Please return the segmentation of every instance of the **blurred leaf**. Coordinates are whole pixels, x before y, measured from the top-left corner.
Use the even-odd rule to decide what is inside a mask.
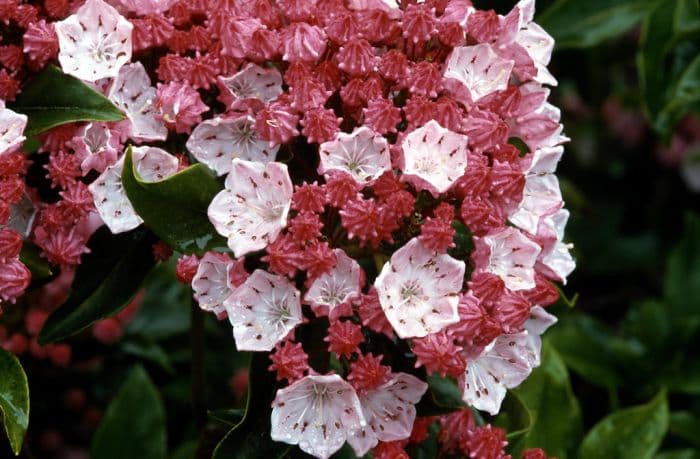
[[[649,403],[614,412],[596,424],[586,436],[579,451],[579,459],[649,459],[653,458],[661,443],[668,429],[669,417],[668,406],[665,392],[662,391],[653,399]]]
[[[138,335],[155,340],[162,340],[178,334],[186,333],[190,327],[190,313],[192,293],[191,287],[177,282],[175,277],[174,262],[159,264],[147,278],[144,283],[145,293],[138,315],[128,325],[126,329],[127,335]]]
[[[700,459],[700,451],[693,449],[683,449],[685,450],[664,451],[656,455],[654,459]]]
[[[115,235],[106,227],[102,226],[92,236],[88,244],[90,252],[81,257],[81,263],[76,270],[75,279],[72,284],[70,294],[66,302],[51,314],[43,326],[38,339],[41,344],[57,341],[79,332],[96,321],[115,314],[128,304],[137,292],[144,279],[155,263],[151,246],[155,240],[149,232],[141,229]]]
[[[517,450],[510,450],[514,457],[520,457],[523,448],[543,448],[549,455],[556,456],[561,459],[572,457],[576,447],[579,443],[582,433],[582,422],[580,406],[572,391],[567,370],[561,358],[553,347],[545,340],[542,350],[542,363],[514,392],[520,399],[531,415],[531,425],[516,446]]]
[[[416,406],[418,416],[430,416],[450,413],[463,408],[466,406],[462,398],[462,394],[456,382],[451,377],[443,377],[438,374],[431,374],[425,379],[430,387]]]
[[[28,116],[28,123],[24,133],[27,137],[35,135],[57,126],[71,122],[84,121],[119,121],[125,118],[121,111],[102,95],[74,77],[65,74],[57,67],[49,64],[43,72],[27,85],[23,87],[21,92],[10,108]]]
[[[437,439],[438,434],[440,430],[440,427],[438,423],[434,422],[429,428],[429,435],[427,439],[413,447],[413,450],[409,450],[411,459],[434,459],[439,457],[439,445]]]
[[[30,405],[28,384],[26,375],[18,359],[12,354],[0,348],[0,418],[10,443],[11,448],[15,455],[19,455],[28,425]]]
[[[500,412],[491,424],[503,428],[507,433],[508,447],[510,452],[520,451],[524,448],[527,435],[532,426],[533,420],[529,409],[518,394],[509,390],[502,404]]]
[[[684,357],[686,357],[687,361],[680,365],[678,371],[673,374],[669,375],[664,380],[668,387],[670,392],[676,392],[694,395],[700,395],[700,362],[686,351]]]
[[[167,354],[160,345],[155,342],[146,340],[130,341],[126,341],[119,344],[121,350],[125,353],[138,358],[147,360],[157,365],[169,374],[174,374],[175,371]]]
[[[30,270],[32,277],[32,281],[48,279],[53,276],[52,270],[46,259],[40,257],[41,249],[34,244],[28,241],[24,241],[22,247],[20,255],[20,261]]]
[[[245,409],[222,409],[218,410],[212,410],[207,412],[210,418],[222,423],[227,424],[233,427],[240,423],[240,421],[244,418],[245,414]]]
[[[216,232],[207,215],[208,206],[216,195],[222,188],[213,173],[204,165],[196,164],[164,180],[156,182],[146,182],[141,179],[133,163],[131,149],[127,149],[122,176],[123,185],[129,199],[137,213],[157,236],[176,250],[185,253],[196,253],[200,255],[209,250],[228,247],[226,241]]]
[[[648,14],[643,23],[639,50],[637,58],[637,64],[645,111],[653,127],[660,133],[668,136],[675,123],[683,113],[688,105],[698,100],[700,93],[698,80],[700,69],[700,64],[685,62],[674,67],[685,70],[681,75],[672,74],[670,70],[674,68],[670,64],[672,55],[679,49],[678,43],[700,31],[700,11],[697,0],[670,0],[658,2],[655,8]]]
[[[700,217],[688,212],[685,218],[685,226],[683,238],[680,242],[672,251],[668,261],[664,285],[665,296],[675,315],[687,324],[692,321],[695,327],[700,319]]]
[[[166,459],[166,421],[164,407],[157,391],[147,374],[141,367],[135,367],[108,407],[104,417],[93,438],[90,458],[95,459],[118,459],[131,458]]]
[[[670,413],[669,431],[670,433],[687,441],[691,444],[700,449],[700,417],[688,411],[675,411]]]
[[[641,20],[655,4],[657,0],[557,0],[537,17],[536,21],[551,35],[555,38],[557,49],[568,48],[581,48],[595,46],[609,39],[620,35],[630,29]]]
[[[624,339],[616,336],[602,323],[592,317],[581,314],[572,314],[561,318],[560,322],[548,331],[548,339],[553,345],[568,367],[592,384],[604,387],[617,386],[623,382],[623,376],[624,364],[629,364],[643,357],[644,349],[637,341]]]
[[[198,446],[198,443],[195,441],[190,441],[183,444],[174,451],[170,457],[170,459],[195,459]]]
[[[669,344],[669,337],[672,332],[668,318],[668,307],[663,303],[654,299],[649,299],[640,303],[634,304],[630,307],[623,321],[623,329],[625,336],[633,337],[649,350],[654,351],[659,351],[664,348]]]
[[[274,398],[276,385],[273,373],[268,371],[269,361],[267,353],[252,353],[249,372],[250,376],[247,406],[243,420],[231,429],[219,443],[214,452],[212,459],[246,459],[254,457],[269,459],[281,458],[291,449],[290,445],[273,441],[270,437],[270,429],[271,403]]]

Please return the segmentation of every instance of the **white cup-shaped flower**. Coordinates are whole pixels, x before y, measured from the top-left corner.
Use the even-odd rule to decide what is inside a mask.
[[[355,432],[348,438],[348,442],[353,448],[358,457],[362,457],[380,441],[397,441],[406,439],[410,437],[416,416],[415,404],[419,402],[421,398],[428,388],[427,384],[414,376],[404,373],[394,373],[387,382],[376,388],[358,395],[360,400],[367,426]]]
[[[334,139],[320,145],[319,150],[320,162],[318,168],[319,174],[324,174],[332,170],[339,170],[349,173],[356,182],[364,186],[375,180],[384,172],[391,169],[391,163],[388,144],[385,138],[364,126],[354,130],[351,134],[339,132]]]
[[[240,286],[228,297],[224,303],[230,321],[233,327],[233,333],[238,351],[269,351],[303,320],[300,301],[300,293],[286,277],[275,275],[263,270],[258,269]]]
[[[234,289],[231,282],[232,272],[237,261],[232,260],[227,254],[212,252],[207,252],[200,261],[195,275],[191,283],[195,298],[201,309],[218,314],[226,310],[223,303],[230,296]]]
[[[421,337],[440,331],[448,325],[458,322],[459,318],[457,310],[459,295],[463,285],[466,264],[446,254],[436,254],[428,249],[415,237],[394,253],[390,261],[385,264],[374,285],[379,295],[380,305],[397,334],[400,338]]]
[[[144,67],[139,61],[122,67],[110,88],[108,98],[126,113],[130,125],[129,137],[139,142],[145,141],[166,140],[168,132],[164,122],[157,118],[154,103],[156,96],[156,88],[151,85],[151,81]]]
[[[499,57],[489,44],[482,43],[474,46],[464,46],[454,48],[447,61],[443,77],[457,80],[468,89],[473,102],[489,94],[506,89],[514,64],[512,60]]]
[[[228,77],[219,77],[220,87],[222,94],[222,98],[230,108],[236,108],[238,104],[250,99],[256,99],[263,103],[269,103],[282,93],[282,78],[280,72],[274,68],[263,68],[251,62],[241,70],[232,76]]]
[[[350,257],[341,249],[335,249],[334,251],[337,261],[335,266],[329,271],[316,278],[305,295],[304,300],[309,303],[317,314],[329,314],[332,316],[335,308],[356,298],[361,294],[361,269],[358,263]]]
[[[293,186],[286,165],[278,162],[263,163],[243,160],[235,158],[230,172],[225,181],[225,189],[215,196],[208,209],[208,215],[217,232],[228,239],[228,244],[236,257],[252,252],[263,249],[276,238],[287,223],[287,217],[291,204]]]
[[[139,226],[143,221],[136,213],[128,198],[121,179],[125,156],[122,156],[116,163],[108,167],[104,171],[88,188],[92,194],[95,206],[103,221],[114,234],[129,231]],[[144,181],[153,182],[162,180],[176,173],[178,168],[178,162],[176,158],[165,151],[154,147],[137,147],[132,149],[133,161],[137,172]]]
[[[121,67],[131,60],[132,50],[132,34],[133,26],[127,19],[120,15],[114,7],[101,0],[87,0],[84,5],[79,8],[76,13],[63,20],[56,23],[55,28],[59,44],[59,53],[58,58],[64,72],[88,82],[94,82],[103,78],[116,77]]]
[[[340,375],[309,375],[278,391],[272,405],[271,426],[271,436],[272,440],[299,446],[302,451],[321,459],[326,459],[340,449],[352,432],[362,429],[366,424],[358,397],[353,387],[339,376]]]
[[[514,291],[531,289],[535,287],[535,265],[542,248],[516,228],[506,227],[489,232],[486,236],[476,239],[476,249],[473,257],[477,266],[477,270],[491,273],[500,277],[508,289]]]
[[[186,144],[187,148],[197,160],[212,168],[219,176],[230,172],[233,158],[239,158],[245,160],[266,163],[274,160],[279,149],[279,145],[269,147],[269,142],[258,139],[255,127],[255,119],[248,115],[244,115],[234,118],[227,118],[217,117],[200,123],[193,131]]]
[[[441,126],[436,121],[432,120],[426,124],[407,135],[401,145],[403,156],[402,178],[411,183],[419,190],[427,190],[436,196],[447,191],[459,177],[463,175],[467,167],[467,136],[453,132]]]

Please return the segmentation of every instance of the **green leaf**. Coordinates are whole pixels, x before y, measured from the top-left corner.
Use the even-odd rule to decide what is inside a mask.
[[[213,198],[222,188],[215,176],[207,167],[201,164],[196,164],[164,180],[157,182],[146,182],[141,179],[133,163],[131,149],[128,148],[126,155],[122,176],[123,185],[129,199],[137,213],[157,236],[176,250],[185,253],[196,253],[200,255],[209,250],[227,248],[226,240],[217,234],[207,215],[207,209]]]
[[[145,339],[139,340],[130,340],[120,343],[119,347],[122,352],[131,356],[149,361],[157,365],[166,372],[170,374],[176,374],[168,355],[159,344],[151,340]]]
[[[697,0],[671,0],[658,2],[643,22],[639,51],[637,57],[637,64],[645,111],[653,127],[660,133],[668,135],[676,122],[693,102],[697,101],[700,96],[698,77],[700,70],[696,61],[697,49],[693,48],[692,41],[685,41],[700,31],[700,11]],[[688,59],[694,59],[692,65]]]
[[[125,233],[114,235],[106,227],[102,227],[94,233],[89,242],[90,253],[83,256],[77,270],[70,294],[66,302],[49,316],[39,336],[39,342],[43,344],[63,339],[84,329],[96,321],[115,314],[128,304],[137,292],[144,279],[155,263],[152,253],[152,246],[154,239],[148,231],[140,229]]]
[[[0,417],[14,454],[19,455],[28,425],[30,404],[27,377],[17,358],[12,354],[0,348]]]
[[[24,241],[20,255],[20,261],[30,270],[32,277],[32,281],[43,280],[53,277],[53,273],[51,267],[45,259],[40,257],[41,249],[31,242]]]
[[[507,436],[509,451],[521,451],[524,447],[527,435],[532,426],[533,419],[529,409],[525,404],[521,397],[514,391],[509,391],[506,396],[502,404],[500,412],[494,420],[492,424],[502,428],[507,432]]]
[[[548,331],[548,339],[553,345],[568,367],[592,384],[604,387],[617,386],[623,383],[625,365],[643,358],[644,354],[644,347],[635,340],[629,340],[618,337],[603,323],[589,316],[581,314],[573,314],[562,317],[557,325]]]
[[[134,458],[166,459],[166,424],[165,411],[160,397],[155,387],[142,367],[136,367],[111,402],[99,427],[93,438],[90,458],[95,459],[114,459]]]
[[[254,457],[273,459],[284,457],[292,446],[286,444],[272,441],[270,437],[270,426],[271,404],[275,394],[276,383],[273,374],[267,370],[269,363],[268,355],[264,353],[252,353],[249,372],[250,378],[247,405],[243,420],[233,427],[218,444],[211,459],[246,459]]]
[[[700,451],[696,449],[685,449],[683,450],[664,451],[655,456],[655,459],[700,459]]]
[[[688,411],[675,411],[670,414],[669,432],[674,435],[685,440],[696,447],[700,449],[700,418],[696,415]]]
[[[667,431],[669,422],[669,413],[666,395],[663,390],[653,399],[649,403],[614,412],[596,424],[587,435],[581,445],[579,452],[579,459],[652,459],[659,447]]]
[[[443,377],[435,373],[430,375],[426,378],[429,388],[422,398],[416,406],[418,416],[430,416],[450,413],[467,407],[462,399],[462,394],[456,382],[451,377]]]
[[[642,20],[642,19],[655,4],[656,0],[558,0],[537,17],[537,21],[556,41],[557,49],[568,48],[582,48],[594,46],[624,33]]]
[[[74,77],[65,74],[58,68],[54,66],[48,66],[45,70],[25,87],[12,105],[12,109],[28,116],[28,123],[24,134],[29,137],[66,123],[81,121],[118,121],[125,118],[121,111],[102,95]]]
[[[188,441],[183,444],[174,451],[170,457],[170,459],[195,459],[197,451],[198,445],[197,441]]]
[[[673,249],[669,258],[664,283],[664,294],[673,314],[685,321],[692,321],[696,323],[700,318],[700,217],[694,214],[686,213],[684,235],[679,244]]]
[[[572,391],[567,370],[561,358],[553,347],[546,340],[542,347],[541,365],[514,391],[528,411],[531,417],[531,425],[516,446],[523,448],[543,448],[549,455],[564,459],[572,457],[582,435],[582,422],[580,406]],[[511,450],[513,457],[520,457],[522,449]]]

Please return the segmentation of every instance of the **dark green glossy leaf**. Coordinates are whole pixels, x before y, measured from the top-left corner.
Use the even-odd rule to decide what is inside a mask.
[[[292,446],[282,443],[274,442],[270,437],[270,428],[271,403],[274,398],[276,385],[274,375],[267,370],[269,363],[268,355],[264,353],[252,353],[249,373],[250,377],[248,398],[245,415],[242,421],[232,428],[219,443],[214,452],[212,459],[246,459],[254,457],[273,459],[284,457]]]
[[[426,379],[429,387],[421,400],[416,406],[418,416],[430,416],[450,413],[463,408],[466,406],[462,398],[462,394],[456,382],[451,378],[447,377],[443,377],[437,374],[430,374]]]
[[[657,0],[590,0],[586,1],[572,0],[557,0],[537,17],[536,21],[551,35],[555,38],[557,48],[581,48],[595,46],[607,40],[620,35],[630,29],[641,20],[655,4]]]
[[[213,173],[204,165],[196,164],[164,180],[157,182],[146,182],[141,179],[133,164],[130,147],[127,151],[122,175],[122,179],[126,193],[135,210],[149,228],[161,239],[180,252],[202,254],[208,250],[226,248],[226,241],[216,232],[207,215],[207,209],[213,198],[222,188]]]
[[[649,403],[614,412],[596,424],[586,436],[579,450],[579,459],[650,459],[654,457],[668,429],[669,417],[668,406],[665,392],[662,391],[653,399]]]
[[[670,414],[669,432],[675,436],[680,437],[696,447],[700,449],[700,417],[689,411],[675,411]]]
[[[522,450],[517,448],[543,448],[549,455],[564,459],[572,456],[580,440],[582,432],[582,422],[580,406],[571,388],[567,371],[563,361],[554,348],[546,340],[543,345],[541,358],[542,364],[514,391],[528,411],[531,417],[531,425],[516,444],[516,449],[511,450],[513,457],[520,457]]]
[[[46,343],[63,339],[82,330],[96,321],[115,314],[128,304],[139,289],[143,281],[155,263],[152,253],[153,235],[141,228],[125,233],[114,235],[106,227],[102,227],[94,233],[89,242],[90,253],[83,255],[74,280],[70,294],[66,302],[50,315],[40,333],[38,342]]]
[[[12,105],[12,109],[28,116],[28,123],[24,134],[29,137],[63,124],[80,121],[118,121],[124,119],[123,113],[105,97],[76,78],[65,74],[58,68],[54,66],[48,66],[45,70],[25,87]]]
[[[95,459],[114,459],[134,458],[166,459],[166,421],[164,407],[157,390],[142,367],[136,367],[111,402],[99,427],[93,438],[90,458]]]
[[[10,443],[11,448],[15,455],[19,455],[29,421],[29,389],[26,375],[17,358],[12,354],[0,348],[0,418]]]
[[[20,255],[20,259],[30,271],[32,275],[32,281],[48,279],[53,276],[52,269],[46,260],[40,257],[41,249],[31,242],[24,241]]]

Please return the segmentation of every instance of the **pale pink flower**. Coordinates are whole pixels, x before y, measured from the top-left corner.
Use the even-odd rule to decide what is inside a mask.
[[[81,168],[84,176],[93,169],[101,173],[109,166],[113,164],[117,161],[120,146],[118,133],[113,134],[110,128],[104,123],[90,123],[80,128],[70,142],[75,154],[82,159]]]
[[[445,254],[435,254],[424,247],[415,237],[394,253],[390,261],[385,264],[374,284],[377,290],[381,306],[397,334],[400,338],[421,337],[437,332],[459,320],[457,308],[465,271],[465,263]]]
[[[531,352],[532,356],[532,367],[538,367],[540,363],[542,341],[541,336],[546,330],[556,323],[558,319],[553,315],[548,313],[543,307],[536,305],[531,309],[529,318],[525,321],[524,328],[528,332],[527,341],[527,345]]]
[[[225,181],[225,189],[214,198],[208,209],[208,216],[218,233],[227,238],[229,246],[237,257],[262,249],[275,239],[286,225],[293,189],[286,164],[274,162],[265,164],[235,158],[230,172]]]
[[[349,257],[342,249],[334,249],[336,260],[335,266],[329,271],[316,278],[305,295],[304,300],[311,305],[317,315],[328,315],[332,316],[337,307],[358,298],[361,293],[361,283],[362,275],[360,266],[354,259]]]
[[[575,267],[575,262],[569,251],[574,246],[563,242],[565,225],[569,217],[569,212],[565,209],[561,209],[555,213],[541,219],[537,232],[537,239],[541,241],[543,247],[538,259],[536,269],[548,277],[566,284],[566,279]]]
[[[410,182],[420,190],[428,190],[435,196],[448,190],[458,178],[463,175],[467,167],[467,136],[449,131],[441,126],[435,120],[430,120],[426,125],[413,131],[405,137],[401,145],[403,156],[403,179]]]
[[[279,149],[279,145],[270,147],[269,142],[259,139],[255,127],[255,121],[249,114],[233,118],[216,117],[201,123],[195,128],[186,144],[187,149],[201,162],[213,169],[219,176],[230,172],[234,158],[239,158],[243,160],[266,163],[274,160]]]
[[[351,434],[366,425],[359,399],[353,387],[336,374],[331,375],[309,375],[278,391],[272,405],[271,426],[271,436],[272,440],[299,446],[302,451],[321,459],[326,459],[339,450]]]
[[[391,169],[391,163],[388,144],[385,138],[377,134],[369,128],[362,126],[354,130],[351,134],[339,132],[334,139],[320,145],[319,150],[320,162],[318,168],[320,175],[332,170],[339,170],[349,173],[358,184],[366,185],[372,182],[386,171]]]
[[[224,303],[231,324],[238,351],[270,351],[298,325],[303,321],[300,300],[300,293],[286,277],[272,274],[258,268],[247,278],[245,282],[232,293]]]
[[[230,108],[235,109],[239,107],[245,107],[245,102],[251,99],[257,100],[266,103],[270,102],[279,96],[282,92],[282,78],[278,70],[273,68],[264,68],[252,63],[251,63],[232,76],[228,77],[219,77],[219,87],[221,91],[220,99]]]
[[[156,103],[157,117],[164,122],[166,126],[178,133],[190,133],[193,125],[202,121],[201,114],[209,110],[208,106],[204,104],[198,91],[186,83],[174,82],[170,82],[166,84],[158,84],[156,92]]]
[[[514,65],[514,61],[500,58],[489,44],[481,44],[454,48],[447,61],[443,77],[457,80],[468,89],[472,100],[475,101],[489,94],[506,89]]]
[[[532,234],[536,234],[540,219],[556,212],[563,206],[562,198],[558,180],[554,174],[557,163],[563,153],[563,146],[546,147],[536,151],[527,161],[525,169],[525,186],[523,190],[523,198],[515,211],[509,217],[511,223]]]
[[[121,177],[124,165],[124,155],[119,161],[108,167],[104,171],[88,188],[92,194],[95,206],[105,224],[115,234],[128,231],[139,226],[143,221],[136,213],[127,196],[123,186]],[[161,149],[153,147],[138,147],[132,148],[133,162],[137,172],[144,181],[151,182],[159,181],[176,173],[178,169],[178,159]]]
[[[0,155],[11,152],[20,147],[26,138],[23,134],[27,123],[27,116],[22,114],[18,114],[4,106],[4,101],[0,100]]]
[[[490,231],[485,237],[475,238],[476,248],[473,255],[477,271],[495,274],[502,279],[508,289],[514,291],[531,289],[535,287],[534,272],[534,266],[541,249],[539,245],[531,240],[516,228],[508,227]]]
[[[145,141],[165,140],[168,134],[167,127],[159,118],[155,108],[156,88],[152,86],[150,79],[140,61],[123,66],[114,80],[107,97],[126,113],[129,126],[129,137],[138,142]]]
[[[105,77],[116,77],[122,66],[131,60],[132,50],[132,33],[133,25],[125,18],[118,13],[116,9],[101,0],[87,0],[85,4],[78,9],[76,13],[57,23],[55,27],[60,49],[58,58],[64,72],[86,81],[93,82]]]
[[[348,438],[348,442],[353,448],[358,457],[362,457],[380,441],[386,442],[404,440],[410,437],[416,416],[415,404],[419,402],[421,398],[428,388],[427,384],[414,376],[404,373],[394,373],[389,381],[376,388],[358,394],[367,426],[357,430]]]
[[[525,380],[535,366],[536,361],[528,342],[528,331],[518,333],[501,335],[491,343],[476,357],[466,356],[467,364],[463,382],[463,400],[472,407],[485,411],[493,415],[498,414],[502,402],[505,397],[507,389],[516,387]]]
[[[226,254],[214,252],[207,252],[200,261],[196,272],[191,283],[195,298],[202,310],[214,312],[217,316],[225,311],[224,301],[230,296],[234,288],[231,281],[235,264],[239,263],[242,264],[243,260],[234,261]]]

